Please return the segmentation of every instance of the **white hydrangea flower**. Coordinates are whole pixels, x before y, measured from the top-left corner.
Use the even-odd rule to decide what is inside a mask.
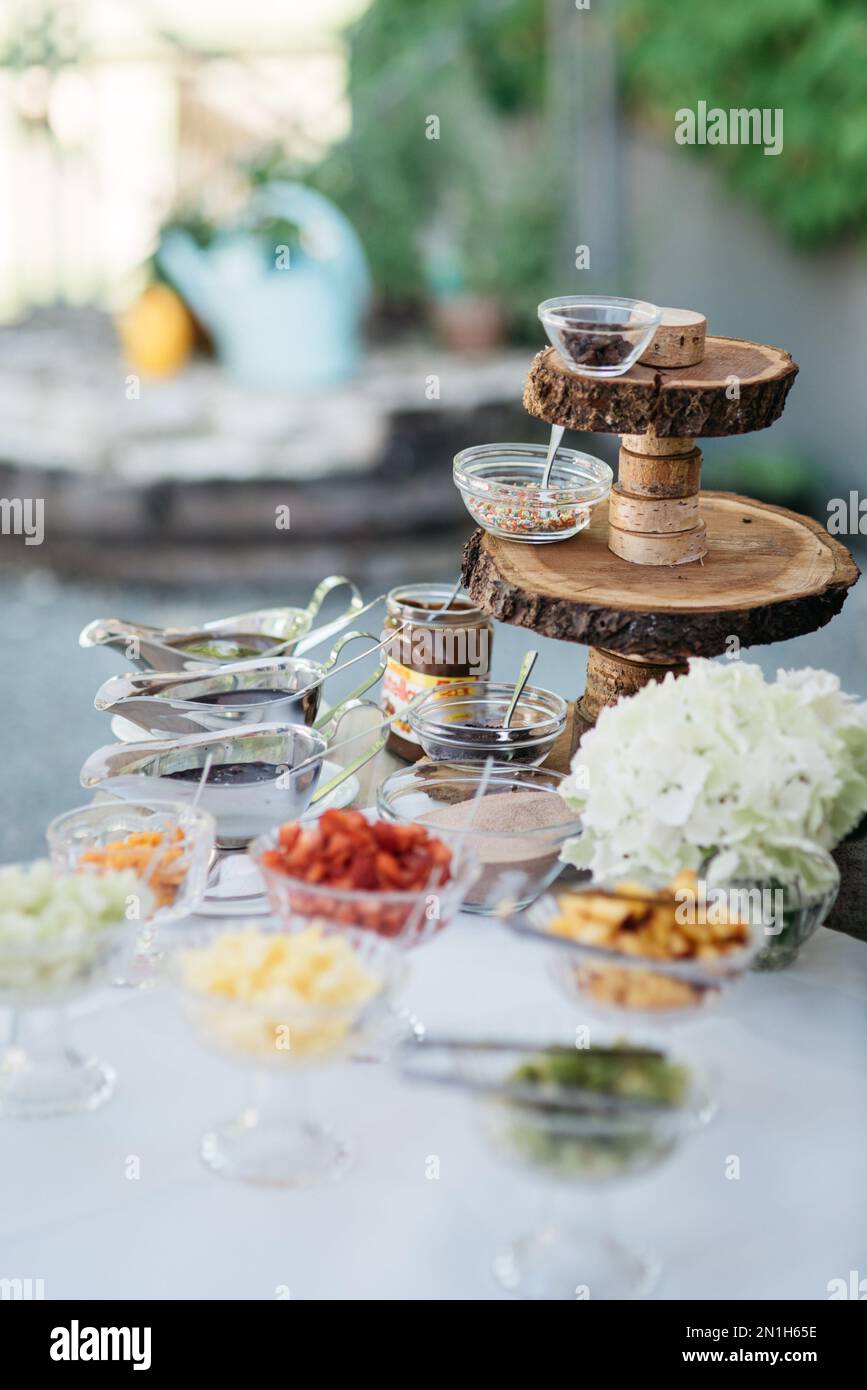
[[[780,671],[771,683],[756,664],[692,659],[688,675],[651,684],[602,711],[595,727],[584,736],[564,791],[567,803],[583,817],[583,835],[565,845],[563,858],[603,879],[634,873],[670,877],[683,867],[697,868],[709,853],[726,851],[734,873],[756,877],[808,875],[810,846],[832,849],[867,815],[867,706],[842,692],[837,676],[823,670]]]

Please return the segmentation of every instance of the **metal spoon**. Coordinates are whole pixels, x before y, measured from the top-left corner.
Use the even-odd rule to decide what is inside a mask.
[[[502,725],[503,729],[508,729],[518,702],[538,657],[538,651],[530,650],[525,655],[522,661],[514,691]]]
[[[565,432],[565,427],[553,424],[550,438],[546,461],[541,483],[541,488],[546,489],[549,485],[550,477],[555,457]]]
[[[459,575],[458,579],[454,587],[446,601],[441,607],[440,612],[444,612],[449,609],[450,609],[462,586],[462,576]]]

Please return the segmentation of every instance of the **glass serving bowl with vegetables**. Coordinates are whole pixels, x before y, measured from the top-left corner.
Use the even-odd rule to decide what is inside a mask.
[[[526,940],[541,943],[549,951],[551,975],[565,996],[603,1015],[656,1024],[692,1019],[746,974],[761,941],[752,922],[743,919],[735,902],[724,899],[709,901],[695,874],[685,871],[670,884],[651,885],[645,882],[591,885],[544,897],[521,915],[509,904],[509,885],[505,882],[498,912],[510,928]],[[520,881],[511,892],[521,893]]]
[[[546,1185],[570,1193],[569,1217],[554,1219],[500,1251],[494,1262],[495,1275],[507,1290],[529,1299],[628,1298],[648,1293],[659,1270],[657,1259],[621,1245],[604,1232],[572,1225],[572,1186],[595,1185],[644,1174],[669,1158],[685,1138],[710,1119],[715,1106],[709,1077],[658,1049],[621,1044],[580,1048],[506,1041],[432,1039],[401,1058],[401,1070],[407,1079],[455,1087],[471,1098],[484,1140],[497,1157],[519,1167]]]
[[[22,1119],[92,1110],[108,1099],[114,1089],[115,1073],[110,1066],[81,1054],[67,1043],[66,1008],[71,1001],[106,985],[132,954],[140,914],[149,910],[148,892],[133,870],[109,870],[99,875],[58,873],[47,860],[0,866],[0,1006],[12,1010],[12,1025],[8,1043],[0,1049],[0,1116]]]
[[[702,875],[710,886],[710,891],[724,892],[730,901],[739,903],[741,912],[750,918],[759,939],[759,946],[750,966],[755,971],[770,971],[788,968],[796,961],[802,948],[825,922],[838,896],[841,878],[839,868],[830,853],[816,845],[809,849],[799,844],[789,867],[782,849],[777,854],[778,871],[776,875],[763,878],[738,875],[732,872],[733,855],[725,851],[709,859],[702,868]]]
[[[351,1152],[344,1140],[306,1113],[301,1082],[318,1068],[339,1062],[364,1045],[405,973],[405,958],[393,943],[377,935],[321,920],[296,925],[258,919],[192,928],[179,937],[167,965],[186,1014],[201,1043],[242,1068],[250,1085],[249,1103],[238,1115],[215,1127],[202,1138],[201,1154],[206,1164],[223,1176],[268,1185],[301,1186],[340,1174]]]
[[[45,833],[52,863],[58,871],[102,874],[109,870],[131,870],[150,890],[152,905],[146,922],[159,924],[189,915],[203,898],[214,848],[216,828],[213,817],[203,809],[175,801],[154,799],[131,802],[112,799],[67,811],[51,821]]]
[[[402,825],[367,817],[361,811],[329,809],[313,822],[290,821],[254,841],[248,852],[263,876],[272,911],[283,921],[296,922],[319,917],[374,932],[408,946],[417,946],[443,929],[457,914],[479,870],[470,854],[455,855],[445,842],[417,824]]]

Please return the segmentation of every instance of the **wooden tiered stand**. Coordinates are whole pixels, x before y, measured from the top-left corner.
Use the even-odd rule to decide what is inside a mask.
[[[674,311],[673,322],[703,325],[700,334],[661,329],[640,363],[618,378],[587,378],[567,369],[552,347],[534,359],[523,401],[530,415],[573,430],[620,434],[619,474],[608,504],[596,507],[589,528],[570,540],[541,546],[502,540],[477,530],[464,553],[463,583],[476,603],[494,617],[552,637],[589,645],[586,689],[574,708],[573,743],[593,724],[602,707],[671,672],[683,673],[688,656],[711,656],[799,636],[821,627],[839,611],[859,572],[848,550],[818,523],[790,511],[732,494],[700,491],[700,437],[728,436],[766,428],[779,417],[798,369],[788,352],[740,339],[705,337],[702,315]]]

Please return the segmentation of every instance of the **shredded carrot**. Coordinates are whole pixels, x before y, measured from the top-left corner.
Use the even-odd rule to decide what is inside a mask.
[[[147,881],[155,896],[156,909],[171,905],[186,874],[186,866],[178,861],[182,859],[184,834],[180,827],[176,827],[168,843],[165,833],[156,831],[131,832],[124,840],[112,841],[101,848],[84,851],[79,860],[79,865],[99,870],[131,869]],[[167,844],[164,852],[157,856],[155,852],[161,844]]]

